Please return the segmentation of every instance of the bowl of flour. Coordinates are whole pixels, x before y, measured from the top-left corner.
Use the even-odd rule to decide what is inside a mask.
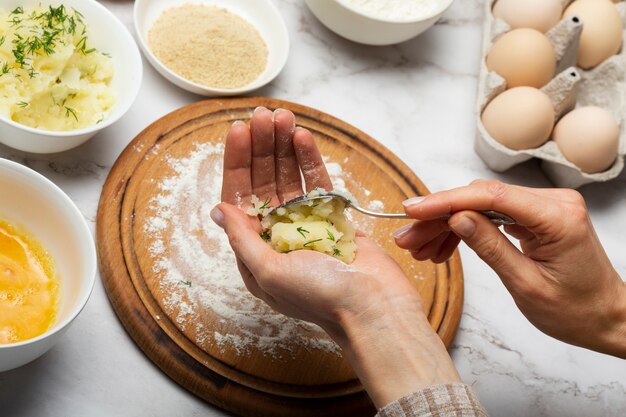
[[[312,12],[324,25],[337,34],[343,37],[356,42],[369,45],[390,45],[406,41],[420,34],[432,26],[451,5],[454,0],[306,0],[306,4]]]

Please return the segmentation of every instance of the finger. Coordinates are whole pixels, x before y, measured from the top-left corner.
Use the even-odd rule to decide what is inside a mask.
[[[252,188],[252,192],[263,201],[269,197],[273,206],[279,202],[276,193],[275,164],[275,154],[274,131],[273,113],[269,110],[263,107],[258,107],[254,112],[250,125],[252,140],[252,164],[251,168]]]
[[[277,195],[281,202],[287,201],[297,197],[303,194],[301,174],[293,144],[293,138],[295,130],[295,117],[292,112],[278,108],[274,113],[275,141],[276,150],[275,157]]]
[[[554,205],[546,204],[546,199],[528,191],[496,181],[482,181],[455,189],[432,194],[420,200],[410,199],[405,202],[405,210],[411,217],[422,220],[435,219],[442,216],[459,212],[465,210],[494,210],[510,216],[520,225],[540,232],[550,225],[549,219],[560,214],[554,212]]]
[[[519,240],[522,241],[534,239],[536,235],[526,228],[522,226],[516,225],[505,225],[504,228],[505,232]]]
[[[221,200],[230,204],[242,207],[249,205],[250,197],[252,193],[251,174],[252,151],[251,136],[250,130],[246,124],[241,121],[237,121],[232,126],[227,137],[225,146],[224,155],[223,180],[222,185]]]
[[[442,245],[446,240],[451,232],[442,233],[423,246],[418,250],[412,250],[411,253],[413,257],[417,260],[422,261],[428,260],[435,257],[440,253]]]
[[[276,311],[280,311],[280,307],[275,298],[261,288],[255,278],[243,262],[238,259],[237,263],[240,274],[248,291],[254,296],[259,299],[263,301],[271,307]]]
[[[278,255],[260,236],[258,231],[253,226],[249,218],[243,211],[229,204],[222,203],[215,207],[211,213],[211,216],[217,224],[223,227],[229,239],[230,244],[236,256],[248,269],[257,280],[262,279],[267,270],[265,266],[275,264],[275,259]]]
[[[332,190],[333,186],[318,148],[310,131],[301,127],[297,127],[294,136],[293,141],[297,159],[305,181],[307,193],[317,188],[322,188],[328,191]]]
[[[511,185],[511,186],[534,194],[541,197],[548,198],[555,200],[569,202],[576,202],[581,197],[580,193],[574,190],[565,188],[535,188],[527,187],[516,185]],[[476,180],[472,183],[480,183],[486,180]]]
[[[534,188],[511,184],[507,186],[533,194],[543,199],[546,199],[557,202],[578,202],[582,197],[578,191],[572,189],[562,188]],[[480,179],[472,181],[471,185],[476,184],[482,184],[490,182],[492,180],[482,180]]]
[[[251,272],[241,260],[237,259],[237,266],[245,286],[251,294],[260,299],[264,300],[264,293],[259,286]]]
[[[452,216],[449,222],[451,229],[484,261],[497,273],[510,291],[514,291],[530,277],[534,276],[529,270],[535,268],[534,263],[523,255],[499,230],[496,226],[485,217],[473,211],[463,211]]]
[[[446,221],[436,220],[431,221],[417,221],[412,224],[399,229],[393,233],[393,236],[397,245],[401,248],[417,252],[424,246],[443,233],[450,230]]]
[[[444,262],[448,260],[452,255],[458,246],[461,239],[454,233],[450,233],[446,240],[445,240],[441,246],[440,251],[438,255],[431,259],[433,263],[439,264]]]

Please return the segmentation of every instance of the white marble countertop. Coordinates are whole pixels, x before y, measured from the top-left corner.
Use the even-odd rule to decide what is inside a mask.
[[[394,47],[365,47],[344,40],[331,33],[316,20],[300,0],[275,0],[288,26],[293,49],[282,75],[257,94],[293,101],[325,111],[360,128],[401,156],[432,191],[463,185],[476,178],[494,178],[539,187],[550,185],[536,162],[525,163],[502,175],[490,171],[473,151],[475,124],[473,118],[481,35],[481,8],[479,0],[458,0],[436,26],[418,38]],[[626,361],[559,343],[539,332],[523,318],[496,275],[465,247],[461,248],[466,284],[466,303],[459,332],[451,352],[465,382],[472,384],[492,416],[626,416]],[[228,415],[191,395],[169,379],[139,351],[116,318],[99,279],[89,303],[62,340],[42,358],[20,369],[0,374],[0,415],[8,417],[165,416],[217,416]],[[168,83],[145,62],[145,76],[139,98],[129,113],[120,122],[77,149],[62,154],[46,156],[28,155],[0,146],[0,157],[16,160],[44,174],[70,195],[94,230],[98,198],[109,169],[128,142],[147,125],[174,109],[201,99]],[[626,173],[616,180],[583,188],[597,232],[622,277],[626,277],[623,236],[626,231]],[[132,31],[132,1],[123,0],[102,0]]]

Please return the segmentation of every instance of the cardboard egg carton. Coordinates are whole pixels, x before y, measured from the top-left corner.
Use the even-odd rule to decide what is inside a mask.
[[[477,134],[475,144],[475,151],[491,169],[498,172],[505,171],[516,165],[533,158],[542,159],[541,168],[557,187],[577,188],[587,183],[607,181],[618,177],[624,167],[624,157],[626,153],[626,48],[623,44],[621,51],[598,66],[588,71],[576,67],[576,61],[582,29],[582,22],[575,16],[562,20],[546,34],[554,48],[557,61],[556,76],[541,90],[548,95],[554,107],[557,122],[564,115],[578,106],[599,106],[611,112],[620,125],[620,141],[617,159],[611,168],[601,173],[591,174],[583,172],[565,158],[552,140],[537,148],[525,150],[512,150],[502,145],[491,137],[482,124],[481,115],[487,104],[506,89],[506,81],[496,73],[488,71],[485,58],[497,38],[512,29],[507,23],[494,17],[491,10],[497,0],[486,0],[485,5],[485,13],[481,65],[479,79],[477,106]],[[619,2],[616,6],[626,27],[626,2]],[[573,0],[562,0],[564,10]]]

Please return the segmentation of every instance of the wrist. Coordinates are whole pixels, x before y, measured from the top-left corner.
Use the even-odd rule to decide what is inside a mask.
[[[618,289],[615,293],[615,297],[612,303],[609,304],[608,314],[606,320],[606,325],[602,334],[603,351],[608,354],[626,359],[626,283],[620,280]]]
[[[357,312],[346,310],[338,313],[339,331],[332,335],[342,348],[345,356],[351,364],[374,403],[378,408],[428,386],[461,382],[453,363],[442,342],[425,317],[419,294],[381,295],[367,308]]]

